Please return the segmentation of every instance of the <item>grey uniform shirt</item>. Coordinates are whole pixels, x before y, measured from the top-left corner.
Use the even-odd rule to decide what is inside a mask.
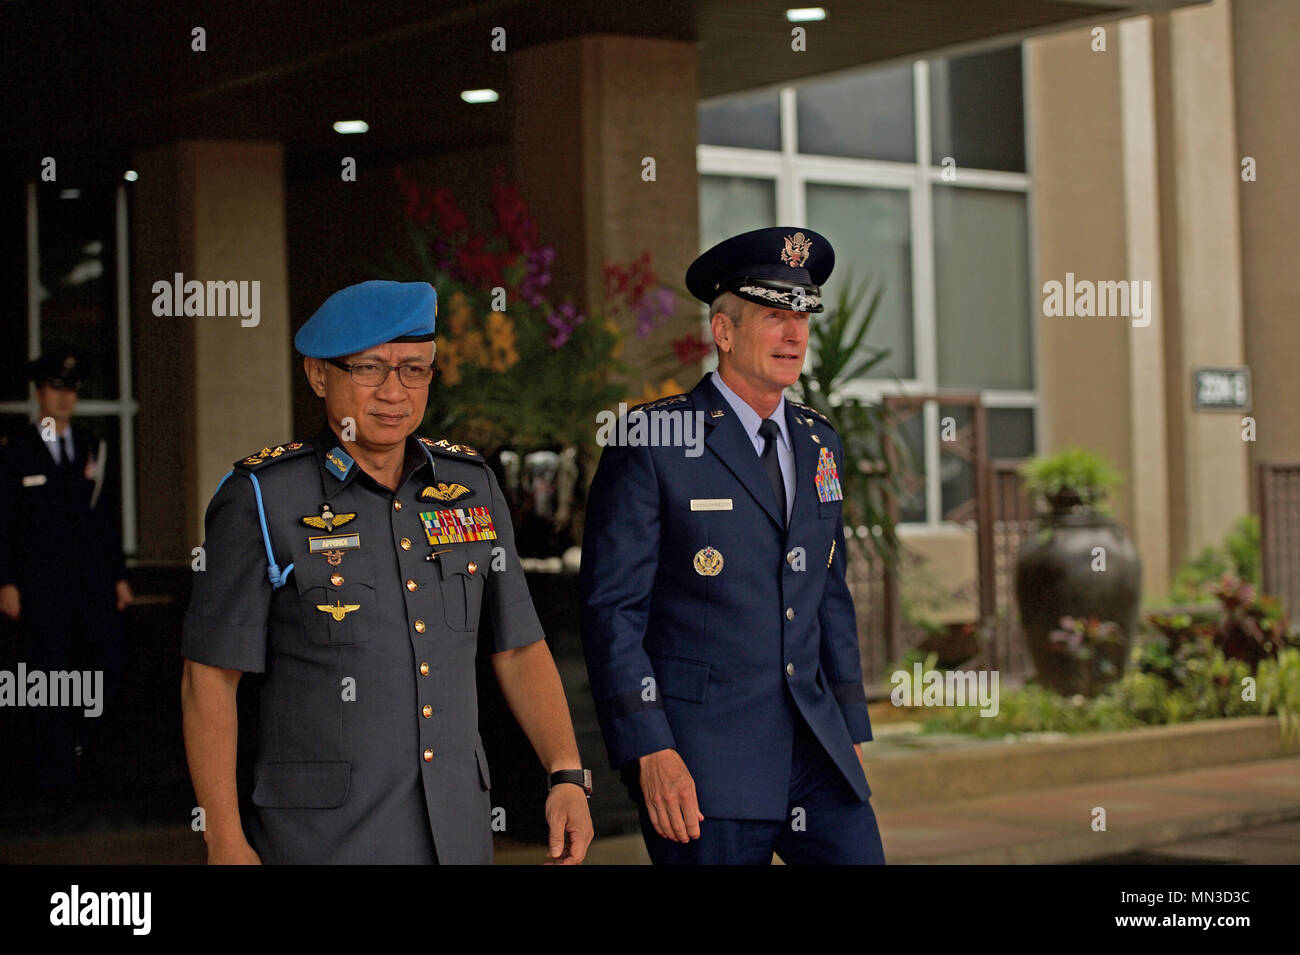
[[[495,477],[477,454],[455,445],[410,437],[397,492],[378,484],[341,450],[342,444],[328,429],[313,443],[289,445],[245,459],[221,484],[206,513],[205,570],[196,574],[182,639],[182,656],[207,665],[265,674],[253,797],[255,816],[245,821],[250,840],[265,862],[490,863],[491,855],[489,772],[479,735],[475,667],[480,619],[488,614],[497,652],[544,638],[516,553],[508,509]],[[286,575],[283,587],[273,588],[253,481],[259,489],[275,565]],[[333,529],[319,527],[324,503],[334,518]],[[431,544],[429,532],[447,540]]]

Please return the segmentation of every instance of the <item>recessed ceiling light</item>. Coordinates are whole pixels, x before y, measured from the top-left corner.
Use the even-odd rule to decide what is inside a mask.
[[[341,134],[356,134],[368,132],[369,128],[368,123],[362,120],[349,120],[345,121],[336,121],[333,125],[334,131]]]
[[[134,182],[139,179],[139,175],[137,171],[133,170],[127,170],[124,174],[124,179],[130,182]]]
[[[61,190],[60,195],[60,199],[79,199],[81,194],[79,189],[71,188]]]
[[[463,101],[475,104],[496,102],[499,98],[497,91],[490,89],[478,89],[474,90],[463,90],[460,95]]]
[[[786,10],[786,17],[789,22],[808,22],[821,21],[826,19],[826,12],[824,8],[817,7],[815,8],[792,8]]]

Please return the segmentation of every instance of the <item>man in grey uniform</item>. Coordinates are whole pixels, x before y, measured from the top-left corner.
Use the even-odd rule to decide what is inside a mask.
[[[551,862],[581,863],[593,833],[588,807],[589,774],[582,770],[565,696],[520,568],[505,500],[491,471],[473,448],[412,435],[424,415],[431,378],[436,294],[427,283],[367,282],[335,292],[299,331],[294,341],[314,392],[324,399],[328,425],[315,440],[264,449],[238,461],[207,508],[204,572],[197,573],[182,638],[184,734],[194,789],[204,813],[209,862],[490,863],[492,856],[489,770],[478,733],[475,665],[480,617],[486,611],[494,638],[493,668],[508,703],[551,778],[547,807]],[[237,738],[236,689],[242,672],[265,673],[251,818],[241,823],[235,780]]]

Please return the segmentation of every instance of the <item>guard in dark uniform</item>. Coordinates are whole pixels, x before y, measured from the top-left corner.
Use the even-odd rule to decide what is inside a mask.
[[[206,514],[205,571],[197,573],[183,635],[185,737],[196,793],[204,810],[210,861],[394,863],[491,863],[490,773],[478,732],[475,668],[479,623],[487,615],[495,640],[493,665],[507,700],[552,776],[547,806],[553,860],[580,863],[592,835],[582,769],[564,695],[518,560],[505,499],[492,472],[474,448],[413,435],[424,413],[432,371],[435,292],[427,283],[366,282],[331,295],[294,338],[313,389],[324,399],[328,425],[312,440],[265,447],[237,462],[220,486]],[[242,828],[234,788],[234,688],[241,672],[265,673],[251,817]]]
[[[102,674],[98,716],[87,716],[85,707],[48,706],[31,709],[36,782],[44,797],[67,802],[76,776],[77,760],[103,719],[103,709],[118,687],[124,663],[123,609],[131,600],[119,533],[111,505],[117,485],[109,480],[106,443],[71,423],[82,378],[76,355],[61,353],[44,356],[28,365],[38,401],[38,420],[9,437],[0,450],[0,612],[20,621],[25,638],[27,671],[78,671]]]
[[[808,229],[772,228],[732,237],[700,256],[685,275],[690,292],[709,305],[720,366],[691,391],[634,408],[620,434],[633,434],[635,415],[649,418],[647,433],[668,433],[650,415],[697,416],[705,431],[703,454],[691,456],[680,447],[626,444],[605,447],[590,493],[582,560],[583,635],[591,683],[609,755],[637,801],[647,848],[655,864],[768,863],[774,851],[789,863],[879,863],[885,861],[858,746],[872,738],[858,652],[854,607],[846,582],[840,470],[846,466],[840,437],[819,412],[785,399],[782,391],[797,380],[807,349],[809,314],[821,311],[820,286],[830,274],[835,255],[827,239]]]

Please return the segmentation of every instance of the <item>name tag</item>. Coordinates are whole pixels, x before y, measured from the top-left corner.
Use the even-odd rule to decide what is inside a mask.
[[[22,487],[35,487],[45,485],[48,479],[47,475],[43,474],[37,474],[33,475],[27,475],[22,477]]]
[[[689,508],[693,511],[730,511],[734,508],[732,499],[691,499]]]
[[[309,537],[309,545],[310,553],[316,554],[328,551],[344,551],[359,548],[359,534],[353,534],[331,537]]]

